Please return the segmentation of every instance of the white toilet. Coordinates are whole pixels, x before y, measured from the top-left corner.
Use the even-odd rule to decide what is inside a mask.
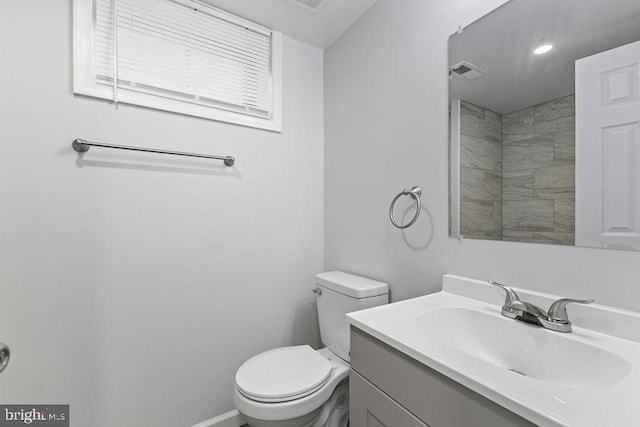
[[[256,355],[244,363],[237,371],[233,402],[251,427],[346,427],[348,420],[349,400],[348,396],[349,344],[349,325],[345,317],[347,313],[388,303],[388,284],[338,271],[320,273],[316,277],[316,293],[321,339],[326,347],[316,351],[307,345],[279,348]]]

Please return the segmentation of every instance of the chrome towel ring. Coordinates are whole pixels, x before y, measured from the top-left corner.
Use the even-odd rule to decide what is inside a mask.
[[[414,186],[409,190],[405,189],[404,188],[402,192],[395,196],[391,203],[389,210],[389,216],[391,221],[394,226],[400,229],[404,229],[409,227],[415,223],[419,216],[421,208],[421,202],[420,198],[422,192],[420,186]],[[409,195],[415,200],[416,204],[416,212],[414,216],[411,221],[404,225],[401,225],[396,222],[393,215],[393,210],[396,202],[400,197],[405,195]]]
[[[10,358],[10,352],[9,347],[2,343],[0,343],[0,373],[4,371],[7,366],[8,363]]]

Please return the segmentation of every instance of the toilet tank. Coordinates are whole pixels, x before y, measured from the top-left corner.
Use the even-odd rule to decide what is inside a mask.
[[[388,303],[388,285],[385,283],[339,271],[332,271],[316,275],[316,282],[318,286],[316,293],[319,322],[322,343],[331,351],[345,361],[350,362],[349,353],[350,348],[349,337],[349,324],[344,316],[348,313]]]

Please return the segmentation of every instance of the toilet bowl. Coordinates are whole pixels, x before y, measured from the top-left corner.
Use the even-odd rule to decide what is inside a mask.
[[[233,397],[236,407],[251,427],[346,427],[348,422],[349,401],[348,388],[349,356],[349,326],[345,317],[347,313],[388,303],[388,284],[338,271],[317,274],[315,290],[322,343],[327,347],[315,351],[309,345],[283,347],[263,352],[247,360],[237,371]]]
[[[244,417],[251,427],[345,427],[348,419],[348,378],[349,364],[333,354],[326,348],[316,351],[307,346],[281,348],[262,353],[245,362],[238,371],[233,398],[237,409]]]

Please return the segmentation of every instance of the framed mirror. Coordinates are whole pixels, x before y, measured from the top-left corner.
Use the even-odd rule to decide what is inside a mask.
[[[640,3],[636,0],[512,0],[449,37],[450,152],[450,235],[454,237],[640,250]]]

